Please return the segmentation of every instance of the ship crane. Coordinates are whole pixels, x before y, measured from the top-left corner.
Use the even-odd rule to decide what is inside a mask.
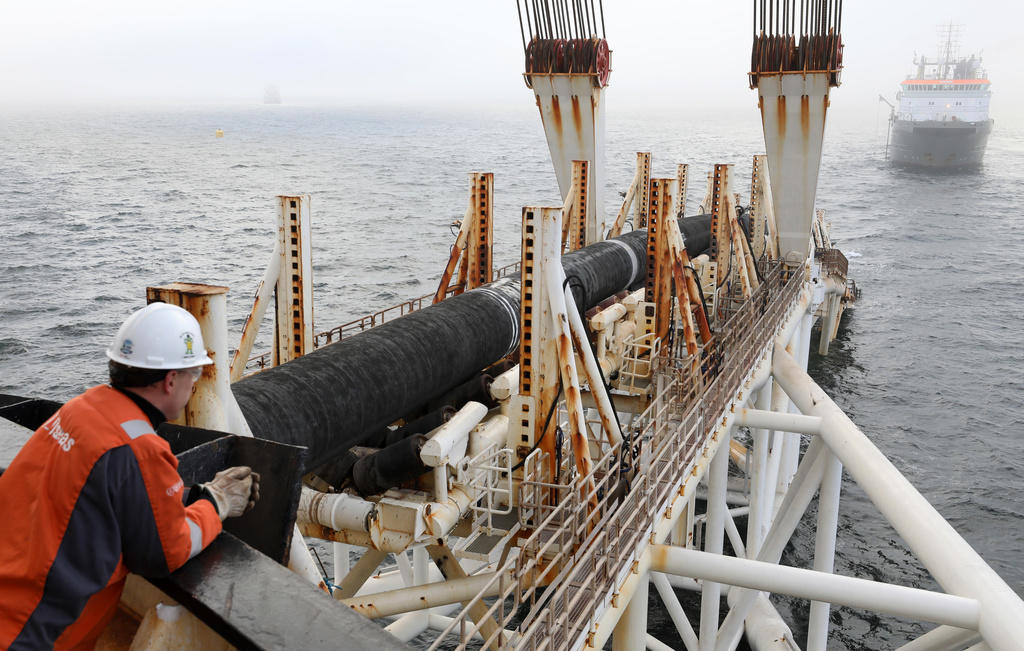
[[[826,355],[843,313],[860,294],[815,202],[827,108],[842,69],[841,1],[756,1],[749,86],[758,92],[766,151],[751,156],[749,201],[742,207],[737,166],[719,163],[704,175],[699,214],[687,213],[691,169],[679,162],[660,175],[652,152],[637,152],[632,180],[613,219],[603,212],[604,100],[611,67],[600,2],[556,0],[519,5],[527,85],[535,95],[561,195],[559,204],[523,206],[520,259],[501,270],[491,264],[494,175],[471,172],[468,205],[436,291],[325,332],[314,333],[309,196],[280,196],[275,245],[234,356],[229,355],[224,287],[178,283],[147,289],[147,298],[179,304],[197,315],[216,363],[203,376],[182,421],[163,428],[187,481],[204,481],[223,463],[244,460],[263,474],[267,494],[250,516],[171,577],[125,590],[125,607],[143,617],[132,648],[232,645],[241,648],[397,648],[428,633],[435,648],[604,649],[733,649],[744,634],[756,649],[792,649],[798,643],[766,595],[786,594],[808,601],[806,649],[827,649],[831,606],[842,605],[931,622],[935,626],[905,649],[1017,648],[1024,634],[1024,603],[925,500],[806,372],[813,325],[820,321],[819,352]],[[856,482],[940,585],[939,591],[911,588],[833,572],[843,473]],[[816,504],[815,557],[805,569],[779,564],[784,549],[813,500]],[[652,584],[679,636],[655,640],[646,626]],[[3,400],[0,414],[29,424],[53,406],[40,401]],[[333,544],[334,576],[324,576],[308,551],[309,537]],[[251,358],[256,330],[272,304],[273,351]],[[675,590],[699,592],[699,605],[687,611]]]

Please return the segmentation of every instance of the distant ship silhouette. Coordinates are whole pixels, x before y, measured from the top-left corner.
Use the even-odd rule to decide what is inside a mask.
[[[270,85],[265,88],[264,95],[264,104],[280,104],[282,103],[280,91],[279,87],[275,85]]]

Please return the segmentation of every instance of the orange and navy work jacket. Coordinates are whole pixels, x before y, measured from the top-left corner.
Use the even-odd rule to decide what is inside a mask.
[[[178,568],[208,545],[221,531],[221,521],[212,502],[202,499],[186,507],[183,501],[184,487],[169,445],[155,433],[144,412],[129,397],[108,386],[98,386],[66,403],[33,434],[0,479],[0,610],[0,648],[21,649],[91,647],[116,610],[128,571],[147,576],[162,576]]]

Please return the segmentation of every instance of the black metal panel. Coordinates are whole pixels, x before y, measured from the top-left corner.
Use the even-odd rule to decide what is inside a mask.
[[[396,651],[410,648],[374,624],[315,588],[307,581],[258,552],[231,534],[224,533],[206,549],[169,577],[150,580],[153,584],[190,611],[238,649],[312,649]]]
[[[63,403],[42,399],[29,398],[4,394],[0,394],[0,417],[32,430],[36,430],[63,405]]]
[[[286,563],[288,557],[301,489],[301,480],[306,452],[305,448],[276,443],[272,441],[226,435],[212,431],[165,424],[160,427],[159,434],[173,441],[172,448],[181,446],[184,441],[208,441],[178,453],[179,466],[178,471],[187,486],[211,480],[215,474],[224,468],[242,465],[248,466],[260,474],[260,499],[253,510],[239,517],[226,519],[224,528],[277,562]]]

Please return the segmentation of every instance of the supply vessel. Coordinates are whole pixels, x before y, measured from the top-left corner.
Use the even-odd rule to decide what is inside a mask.
[[[957,28],[951,25],[943,28],[939,55],[930,59],[923,55],[915,59],[916,73],[901,82],[897,97],[898,105],[891,116],[891,137],[888,153],[893,164],[911,167],[949,170],[976,168],[982,164],[986,147],[994,122],[989,116],[991,84],[982,66],[982,59],[979,55],[960,56],[957,47]]]
[[[271,256],[239,338],[229,337],[225,286],[184,283],[147,287],[146,299],[179,304],[197,316],[214,364],[206,367],[181,421],[161,426],[186,485],[208,480],[221,467],[244,462],[260,472],[263,496],[252,513],[226,522],[224,534],[172,576],[129,580],[116,628],[138,648],[374,648],[605,649],[733,649],[743,636],[754,649],[827,648],[833,607],[839,605],[924,621],[930,629],[907,648],[1016,650],[1024,636],[1024,603],[805,371],[816,323],[818,353],[827,354],[842,316],[860,295],[816,197],[826,114],[843,68],[839,0],[757,0],[748,84],[757,93],[765,150],[749,154],[749,166],[721,163],[702,171],[643,150],[631,161],[604,161],[605,100],[613,67],[600,1],[519,3],[526,82],[540,115],[561,197],[558,202],[523,206],[519,262],[499,269],[492,264],[494,174],[470,171],[468,202],[435,292],[319,333],[314,328],[309,195],[280,195]],[[903,586],[833,571],[843,474],[863,491],[939,585],[934,589]],[[44,398],[2,397],[0,415],[31,429],[60,406]],[[805,567],[780,564],[783,551],[813,502],[814,554]],[[806,638],[798,640],[768,597],[772,592],[807,600]],[[635,171],[621,204],[604,211],[605,168],[626,163]],[[652,588],[676,631],[658,640],[646,625]],[[253,355],[253,342],[264,317],[273,322],[273,350]],[[331,546],[334,572],[325,573],[308,550],[311,538]],[[698,594],[699,606],[678,596],[683,590]]]

